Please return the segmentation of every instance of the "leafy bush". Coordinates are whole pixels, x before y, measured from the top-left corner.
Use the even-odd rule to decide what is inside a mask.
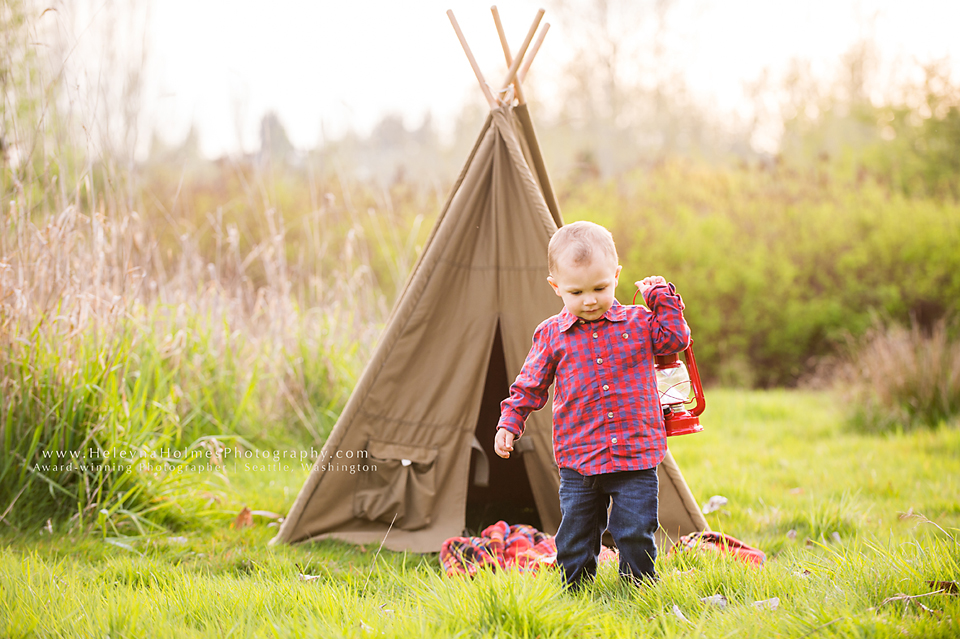
[[[811,371],[817,359],[836,351],[847,335],[862,336],[878,312],[905,323],[912,315],[925,327],[943,316],[960,310],[960,205],[948,201],[909,198],[873,182],[839,179],[817,171],[797,172],[786,169],[717,168],[672,162],[652,170],[634,173],[620,180],[571,186],[561,196],[565,220],[588,219],[611,225],[624,267],[618,294],[625,303],[634,296],[633,281],[655,272],[674,282],[684,298],[702,372],[712,381],[735,386],[771,386],[792,384]]]
[[[850,405],[850,422],[856,429],[871,432],[885,432],[937,426],[956,420],[960,413],[960,341],[951,339],[945,322],[940,321],[929,331],[922,330],[915,324],[908,328],[898,325],[872,327],[852,351],[838,381]]]

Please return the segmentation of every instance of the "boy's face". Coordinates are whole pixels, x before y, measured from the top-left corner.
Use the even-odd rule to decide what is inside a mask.
[[[590,321],[598,319],[611,307],[614,299],[614,293],[622,267],[613,260],[603,256],[596,257],[588,263],[576,265],[562,255],[557,265],[557,273],[547,278],[557,295],[563,299],[564,305],[570,313],[581,319]]]

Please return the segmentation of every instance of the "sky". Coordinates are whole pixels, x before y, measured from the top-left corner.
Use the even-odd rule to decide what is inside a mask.
[[[489,83],[497,84],[506,70],[490,11],[490,1],[440,0],[333,0],[142,0],[147,2],[144,24],[146,48],[145,122],[169,142],[181,140],[192,123],[199,128],[202,152],[210,157],[259,147],[258,124],[265,111],[276,111],[295,146],[308,149],[351,128],[364,134],[385,114],[400,114],[408,127],[418,126],[428,111],[442,132],[448,130],[466,102],[482,103],[480,90],[445,12],[452,9]],[[841,54],[865,34],[876,40],[886,65],[948,56],[960,60],[955,25],[960,24],[960,3],[955,0],[804,0],[677,0],[668,15],[670,64],[682,71],[693,94],[720,109],[741,113],[746,107],[744,84],[755,81],[765,69],[776,78],[793,58],[809,59],[814,69],[827,76]],[[548,5],[544,20],[552,26],[529,74],[541,97],[548,99],[579,35],[576,22],[565,21]],[[513,0],[498,7],[512,49],[517,50],[540,4],[526,0]],[[100,20],[109,7],[89,19]]]

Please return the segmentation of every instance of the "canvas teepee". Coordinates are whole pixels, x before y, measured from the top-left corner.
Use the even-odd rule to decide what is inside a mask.
[[[484,81],[452,14],[448,13],[491,106],[491,112],[383,332],[378,345],[273,543],[335,538],[356,543],[384,542],[387,549],[436,552],[445,539],[463,534],[466,523],[477,526],[504,518],[555,533],[559,524],[559,477],[552,446],[550,405],[529,417],[526,430],[510,459],[501,459],[492,451],[500,404],[525,359],[535,327],[563,306],[547,283],[547,244],[562,221],[519,84],[549,25],[545,25],[523,69],[519,67],[541,19],[540,11],[514,61],[510,55],[498,16],[494,13],[509,68],[504,99],[495,100]],[[708,527],[669,452],[659,468],[661,541]]]

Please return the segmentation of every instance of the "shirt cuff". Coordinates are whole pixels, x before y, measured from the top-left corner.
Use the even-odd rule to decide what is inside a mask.
[[[673,284],[668,282],[668,283],[655,286],[652,288],[647,290],[644,296],[644,301],[647,306],[652,309],[652,302],[655,297],[664,294],[679,297]]]
[[[505,415],[501,415],[497,428],[502,428],[513,434],[517,438],[521,437],[523,430],[523,423],[517,424],[516,421]]]

